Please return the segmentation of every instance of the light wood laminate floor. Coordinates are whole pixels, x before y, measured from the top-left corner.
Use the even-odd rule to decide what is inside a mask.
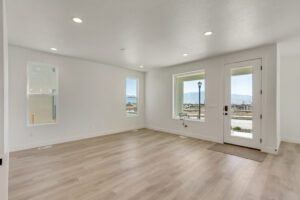
[[[140,130],[55,145],[51,148],[42,150],[34,149],[11,153],[10,163],[9,192],[9,200],[120,200],[168,200],[172,199],[181,200],[204,200],[221,199],[234,200],[239,199],[244,200],[257,199],[276,200],[300,200],[300,145],[286,143],[282,143],[279,155],[268,155],[263,163],[250,160],[209,150],[207,148],[215,143],[190,138],[182,139],[175,135],[144,129]]]

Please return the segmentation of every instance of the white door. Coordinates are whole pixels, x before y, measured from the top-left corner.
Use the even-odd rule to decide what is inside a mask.
[[[224,80],[224,129],[224,142],[253,148],[260,149],[261,125],[261,70],[261,59],[256,59],[254,60],[246,61],[225,65]]]

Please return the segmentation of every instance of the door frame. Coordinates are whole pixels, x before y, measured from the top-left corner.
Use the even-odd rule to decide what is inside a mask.
[[[223,143],[229,143],[235,145],[243,146],[257,149],[261,150],[262,148],[262,115],[263,109],[262,105],[263,101],[262,91],[263,81],[263,76],[262,69],[263,59],[261,58],[256,58],[252,59],[235,62],[224,64],[223,77],[223,105],[222,109],[223,117]],[[228,72],[227,68],[231,68],[246,67],[247,65],[249,66],[254,65],[258,67],[259,67],[259,85],[260,89],[258,89],[260,94],[258,98],[259,98],[259,107],[258,111],[260,116],[256,118],[256,119],[258,123],[257,127],[259,128],[259,133],[258,133],[252,136],[256,137],[254,138],[252,143],[247,139],[237,137],[229,141],[228,140],[228,136],[226,136],[226,129],[228,129],[228,124],[226,124],[226,117],[224,113],[224,108],[226,104],[226,82],[228,79],[227,75],[228,77]],[[230,110],[230,106],[228,105],[228,106]]]

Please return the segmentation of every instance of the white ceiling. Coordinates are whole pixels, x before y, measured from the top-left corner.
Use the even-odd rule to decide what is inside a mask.
[[[183,63],[215,55],[239,50],[269,43],[280,41],[300,33],[300,0],[8,0],[7,5],[9,42],[16,45],[49,52],[51,47],[57,48],[59,54],[83,58],[119,66],[138,69],[138,65],[143,65],[147,68],[162,67]],[[71,20],[75,15],[83,19],[83,24],[76,24]],[[203,36],[203,32],[211,30],[215,33],[210,37]],[[189,53],[188,57],[183,57],[182,53]],[[125,47],[125,51],[119,50]]]

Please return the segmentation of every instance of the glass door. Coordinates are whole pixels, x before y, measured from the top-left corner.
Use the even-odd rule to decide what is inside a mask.
[[[261,122],[260,118],[261,114],[261,59],[235,63],[225,66],[224,91],[224,112],[223,110],[224,118],[224,142],[244,146],[260,149],[260,138]]]

